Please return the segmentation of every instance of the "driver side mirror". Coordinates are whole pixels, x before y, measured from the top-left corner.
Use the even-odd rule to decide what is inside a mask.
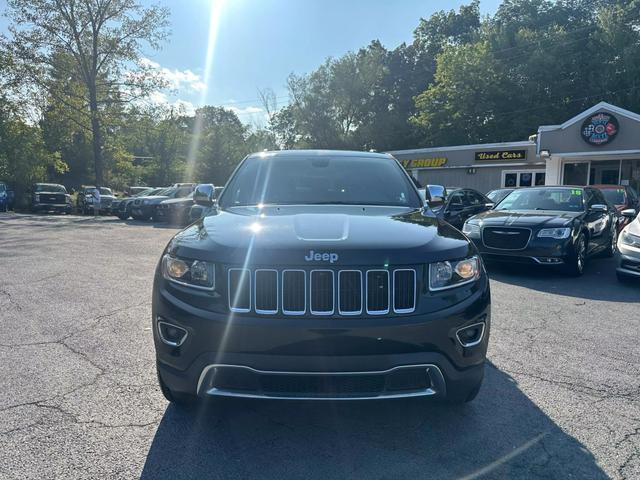
[[[595,204],[590,207],[590,211],[593,212],[605,213],[608,212],[608,208],[607,205],[601,204]]]
[[[635,218],[637,214],[637,211],[634,209],[626,209],[621,211],[621,215],[624,217],[631,218]]]
[[[444,198],[439,196],[432,196],[430,200],[427,200],[427,205],[431,208],[437,208],[441,207],[444,203]]]
[[[202,206],[211,207],[214,203],[215,189],[213,184],[201,184],[196,187],[193,197],[195,203]]]

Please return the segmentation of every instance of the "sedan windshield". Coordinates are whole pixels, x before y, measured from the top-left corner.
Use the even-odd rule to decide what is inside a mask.
[[[582,189],[570,188],[530,188],[516,190],[512,192],[501,202],[497,205],[496,210],[534,210],[567,211],[576,212],[584,210],[583,193]]]
[[[350,205],[378,205],[420,208],[423,203],[409,179],[396,162],[389,158],[369,156],[301,156],[282,156],[250,157],[242,165],[223,192],[220,202],[221,207],[250,206],[261,204],[292,205],[318,205],[327,204]]]
[[[602,189],[601,191],[605,197],[608,202],[615,205],[626,205],[626,194],[624,188],[616,189],[609,188],[607,189]]]

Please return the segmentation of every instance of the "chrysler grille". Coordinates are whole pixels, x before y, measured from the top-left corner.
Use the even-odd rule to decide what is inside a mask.
[[[262,269],[228,268],[228,304],[231,311],[237,313],[245,313],[254,312],[261,315],[274,315],[280,312],[284,315],[343,316],[366,315],[384,315],[393,312],[397,314],[412,313],[416,310],[417,285],[417,277],[415,269],[401,268],[394,270],[372,269],[368,270],[350,269],[341,270],[321,269],[308,270],[294,269],[285,269],[280,271],[273,269]]]
[[[527,247],[531,234],[531,230],[527,228],[501,227],[484,227],[482,233],[482,239],[485,247],[504,250],[521,250]]]

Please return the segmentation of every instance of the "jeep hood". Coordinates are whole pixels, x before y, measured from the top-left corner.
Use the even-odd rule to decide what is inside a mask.
[[[292,265],[322,268],[332,266],[360,266],[411,265],[468,256],[476,250],[459,231],[434,216],[432,212],[397,207],[311,206],[285,206],[260,209],[236,207],[226,210],[218,210],[177,234],[168,246],[173,255],[240,265],[247,263],[254,266]],[[329,260],[305,260],[314,257],[311,253],[338,254]]]

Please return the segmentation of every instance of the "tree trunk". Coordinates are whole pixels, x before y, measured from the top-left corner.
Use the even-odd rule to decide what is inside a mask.
[[[97,95],[95,88],[90,88],[90,102],[89,102],[91,117],[92,141],[93,148],[94,164],[96,186],[103,186],[103,157],[102,144],[101,127],[98,108]]]

